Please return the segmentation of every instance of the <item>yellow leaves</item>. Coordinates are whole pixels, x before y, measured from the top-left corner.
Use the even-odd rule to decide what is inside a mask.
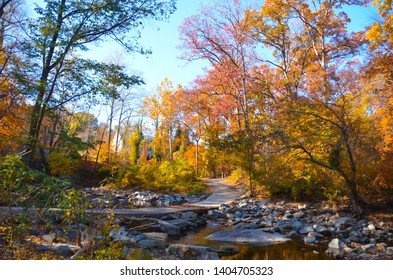
[[[371,42],[373,42],[373,44],[369,47],[373,50],[377,47],[380,42],[381,39],[383,39],[382,36],[383,31],[382,28],[381,24],[379,22],[373,24],[368,32],[366,33],[365,38]]]
[[[383,20],[383,23],[377,22],[372,25],[370,29],[364,37],[372,43],[369,49],[374,50],[378,47],[387,44],[387,48],[391,48],[393,43],[393,21],[392,4],[392,0],[386,0],[382,2],[380,0],[376,0],[373,4],[373,6],[379,6],[378,11]]]

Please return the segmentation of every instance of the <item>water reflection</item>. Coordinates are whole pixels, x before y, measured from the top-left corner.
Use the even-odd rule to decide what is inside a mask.
[[[267,246],[247,246],[224,243],[219,243],[214,241],[206,240],[203,238],[213,233],[224,230],[230,230],[230,228],[228,227],[213,226],[209,225],[197,231],[191,232],[179,239],[172,240],[173,243],[206,245],[221,245],[236,247],[239,251],[238,255],[223,257],[221,259],[230,260],[328,260],[333,258],[326,255],[325,252],[327,248],[327,245],[305,245],[301,240],[297,241],[293,241]]]

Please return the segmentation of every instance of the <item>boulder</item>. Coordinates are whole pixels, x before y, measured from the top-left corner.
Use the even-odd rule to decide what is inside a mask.
[[[180,218],[182,219],[178,219],[166,221],[168,223],[181,229],[185,229],[189,224],[187,220]]]
[[[205,237],[206,240],[210,240],[219,242],[223,242],[243,244],[249,244],[268,245],[280,243],[285,242],[290,240],[290,239],[281,234],[277,233],[269,233],[262,230],[244,229],[239,229],[235,230],[231,230],[218,232]]]
[[[170,236],[177,236],[181,234],[181,229],[179,227],[172,224],[166,221],[158,220],[159,226],[160,224],[161,230],[162,230],[168,234]]]
[[[181,219],[192,220],[197,220],[199,215],[197,213],[190,211],[191,212],[186,212],[181,214]]]

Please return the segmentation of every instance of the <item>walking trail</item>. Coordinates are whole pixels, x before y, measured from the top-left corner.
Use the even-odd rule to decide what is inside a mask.
[[[204,181],[209,185],[212,190],[212,194],[207,198],[205,200],[180,206],[181,207],[167,207],[163,208],[151,207],[132,209],[96,209],[86,210],[87,213],[98,214],[113,213],[116,215],[143,216],[158,217],[173,213],[180,212],[194,211],[195,212],[203,212],[210,209],[218,208],[221,204],[230,202],[236,199],[240,194],[238,190],[233,187],[226,184],[223,179],[209,179]],[[4,215],[8,216],[9,212],[9,207],[0,207],[0,216]],[[12,207],[11,209],[13,214],[18,214],[23,212],[23,208],[19,207]],[[30,209],[33,215],[38,209]],[[49,209],[57,212],[60,209]]]

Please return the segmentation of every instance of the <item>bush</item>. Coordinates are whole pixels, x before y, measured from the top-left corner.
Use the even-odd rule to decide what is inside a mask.
[[[55,176],[60,175],[65,175],[70,176],[76,172],[81,165],[80,160],[65,156],[63,154],[56,152],[51,152],[47,159],[49,166],[51,174]]]
[[[123,177],[118,181],[117,185],[121,185],[123,187],[129,187],[140,186],[144,188],[165,193],[190,193],[195,194],[202,193],[205,188],[203,184],[198,181],[194,171],[185,160],[169,161],[158,162],[155,160],[150,160],[150,161],[130,167]]]

